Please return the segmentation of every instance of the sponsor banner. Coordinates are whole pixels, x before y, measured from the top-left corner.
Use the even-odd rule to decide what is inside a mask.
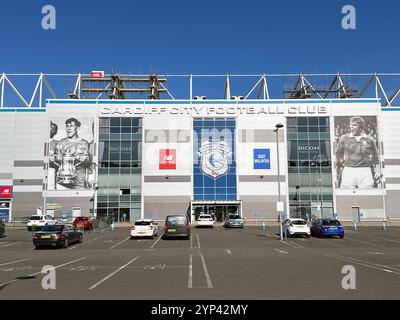
[[[88,190],[93,189],[94,181],[95,167],[93,159],[94,151],[94,119],[90,117],[53,117],[50,122],[49,145],[48,156],[49,154],[49,166],[48,173],[47,190]]]
[[[253,161],[254,165],[253,168],[256,169],[270,169],[270,149],[254,149],[254,154]]]
[[[0,189],[0,198],[12,198],[13,196],[13,187],[11,186],[1,186]]]
[[[9,209],[0,209],[0,219],[2,219],[4,223],[8,223],[9,221]]]
[[[159,169],[162,170],[167,170],[167,169],[171,170],[175,170],[176,168],[176,149],[160,149],[159,152]]]
[[[383,176],[380,167],[380,158],[378,148],[378,139],[377,116],[338,116],[334,118],[335,134],[335,148],[334,152],[335,156],[336,182],[336,187],[343,189],[372,189],[381,188]]]

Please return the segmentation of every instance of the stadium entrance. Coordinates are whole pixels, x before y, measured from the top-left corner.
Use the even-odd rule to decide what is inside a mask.
[[[213,216],[216,221],[220,222],[224,221],[226,216],[232,213],[239,213],[241,216],[241,206],[240,202],[235,201],[229,202],[221,202],[197,201],[191,203],[192,222],[197,220],[200,214],[209,214]]]

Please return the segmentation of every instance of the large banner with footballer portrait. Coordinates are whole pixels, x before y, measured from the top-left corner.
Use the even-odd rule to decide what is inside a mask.
[[[48,153],[49,159],[49,165],[47,183],[47,190],[84,190],[93,189],[94,185],[95,173],[95,169],[93,161],[94,149],[94,118],[88,117],[67,117],[53,117],[50,122],[49,145]]]
[[[380,159],[378,145],[378,137],[377,116],[338,116],[334,118],[335,140],[335,146],[334,153],[335,157],[336,179],[336,188],[345,189],[372,189],[381,187],[382,175],[380,168]]]

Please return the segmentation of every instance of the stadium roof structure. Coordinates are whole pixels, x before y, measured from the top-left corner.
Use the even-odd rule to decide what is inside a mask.
[[[248,74],[196,75],[124,74],[96,72],[85,74],[10,74],[2,73],[0,77],[0,108],[44,108],[48,99],[94,99],[99,100],[110,99],[171,100],[181,101],[204,100],[253,100],[298,99],[340,99],[373,98],[380,99],[384,107],[395,106],[400,100],[400,73],[343,73],[321,74]]]

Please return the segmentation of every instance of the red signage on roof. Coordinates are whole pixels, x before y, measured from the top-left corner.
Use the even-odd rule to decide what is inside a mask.
[[[3,198],[12,198],[13,192],[13,187],[11,186],[1,186],[0,189],[0,197]]]
[[[105,73],[103,72],[105,71],[92,71],[91,74],[91,78],[104,78]]]
[[[172,169],[172,170],[176,169],[176,149],[160,149],[159,152],[159,168],[160,170],[167,169]]]

